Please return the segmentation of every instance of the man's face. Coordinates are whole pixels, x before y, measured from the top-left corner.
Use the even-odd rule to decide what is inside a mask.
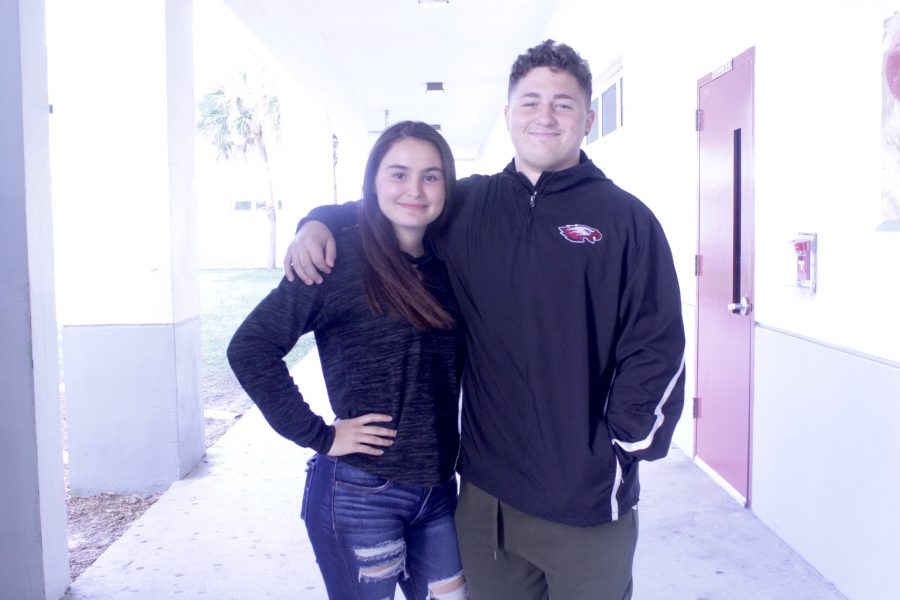
[[[578,164],[581,142],[593,124],[594,112],[587,107],[588,100],[574,76],[566,71],[554,71],[547,67],[538,67],[527,73],[513,88],[505,112],[508,127],[515,150],[515,163],[517,171],[523,172],[534,184],[543,171],[558,171]]]

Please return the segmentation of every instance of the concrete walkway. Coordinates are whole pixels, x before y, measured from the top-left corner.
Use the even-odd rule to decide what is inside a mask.
[[[176,483],[72,585],[64,600],[146,599],[269,600],[323,600],[327,598],[299,512],[307,459],[312,453],[285,440],[273,432],[254,408],[211,448],[200,465],[186,478]],[[749,510],[741,508],[682,453],[675,448],[665,460],[642,465],[642,501],[640,507],[640,537],[636,559],[634,600],[839,600],[845,597],[760,522]],[[330,414],[319,368],[318,357],[314,351],[293,372],[314,409],[324,416]]]

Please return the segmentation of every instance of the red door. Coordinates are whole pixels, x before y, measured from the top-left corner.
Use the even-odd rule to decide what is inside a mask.
[[[695,444],[697,458],[742,502],[748,503],[750,495],[750,461],[753,301],[753,96],[754,50],[750,49],[715,71],[698,81],[699,201],[697,336],[697,392]]]

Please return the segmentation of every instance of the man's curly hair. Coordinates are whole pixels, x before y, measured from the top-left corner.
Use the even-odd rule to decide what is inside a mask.
[[[532,70],[539,67],[548,67],[554,71],[567,71],[575,77],[586,96],[588,105],[591,101],[592,89],[592,77],[589,65],[576,51],[566,44],[558,43],[551,39],[547,39],[540,44],[529,49],[523,54],[519,55],[513,64],[509,79],[508,93],[510,94],[519,80]]]

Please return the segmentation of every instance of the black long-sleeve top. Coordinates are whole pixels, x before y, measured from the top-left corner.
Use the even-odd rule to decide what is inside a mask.
[[[418,330],[405,320],[390,315],[376,315],[365,302],[361,273],[365,260],[357,227],[338,235],[341,251],[331,274],[321,286],[307,286],[298,280],[291,283],[285,279],[256,307],[236,331],[226,353],[238,380],[272,427],[285,438],[324,454],[331,448],[335,430],[309,409],[283,360],[303,333],[314,331],[330,402],[337,419],[348,419],[370,413],[390,414],[394,420],[380,425],[398,430],[394,443],[379,457],[357,454],[343,456],[348,463],[394,481],[422,485],[434,485],[447,480],[453,472],[459,444],[458,426],[459,384],[464,354],[462,321],[442,263],[429,252],[419,258],[409,257],[420,273],[426,288],[457,321],[454,330]]]

